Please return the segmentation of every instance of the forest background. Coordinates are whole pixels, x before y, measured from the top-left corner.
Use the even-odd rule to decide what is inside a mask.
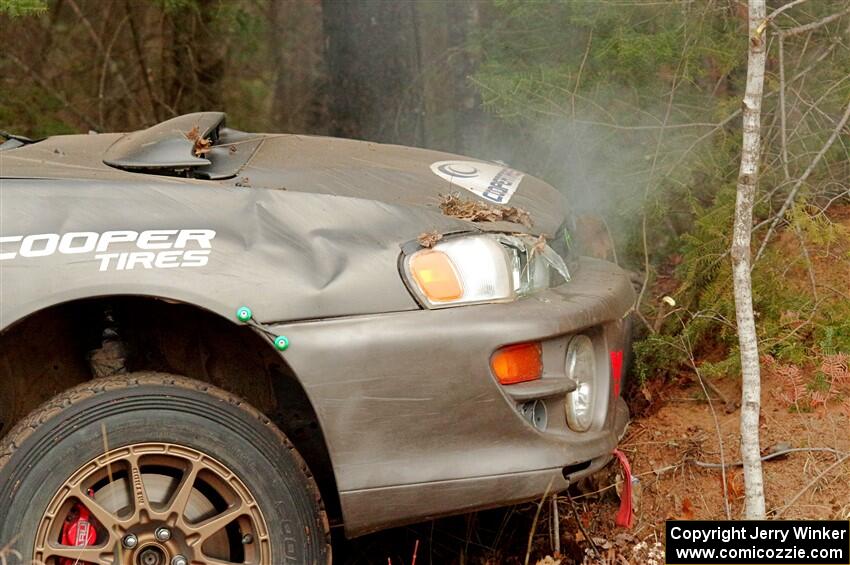
[[[747,5],[737,0],[383,1],[379,0],[0,0],[0,129],[33,137],[90,131],[126,131],[145,127],[181,113],[223,109],[231,126],[246,130],[339,136],[426,147],[500,161],[549,181],[566,195],[575,213],[601,218],[590,234],[614,241],[595,250],[633,271],[638,292],[631,402],[634,414],[649,411],[668,383],[701,380],[733,413],[740,372],[729,251],[741,141],[741,105],[747,69]],[[764,368],[778,376],[778,393],[790,412],[810,413],[827,404],[850,415],[850,378],[846,378],[850,338],[850,8],[849,0],[770,0],[759,192],[755,208],[753,290],[759,345]]]
[[[548,180],[566,194],[577,212],[601,215],[614,237],[618,261],[647,279],[638,306],[642,340],[637,346],[636,375],[640,380],[690,369],[690,351],[710,375],[735,375],[737,355],[728,253],[740,136],[740,108],[746,71],[746,4],[733,0],[455,1],[235,0],[0,0],[0,129],[34,137],[88,131],[125,131],[145,127],[181,113],[213,109],[227,111],[229,124],[244,130],[334,135],[433,148],[502,161]],[[850,306],[845,285],[832,289],[814,273],[807,289],[786,286],[783,274],[797,265],[809,269],[810,258],[773,245],[777,226],[792,224],[802,247],[846,236],[825,212],[828,206],[848,202],[848,127],[836,128],[850,99],[850,10],[847,0],[811,0],[782,13],[773,21],[765,93],[761,191],[756,211],[754,289],[762,351],[785,363],[814,363],[819,353],[850,350]],[[837,128],[840,135],[819,159],[814,158]],[[677,306],[659,301],[660,294],[672,296]]]

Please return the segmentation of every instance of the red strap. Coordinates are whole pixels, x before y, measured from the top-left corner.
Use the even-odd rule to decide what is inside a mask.
[[[624,473],[624,483],[621,495],[621,500],[620,507],[615,518],[615,525],[630,529],[633,524],[632,491],[632,476],[629,462],[625,454],[618,449],[614,449],[613,454],[618,460]]]

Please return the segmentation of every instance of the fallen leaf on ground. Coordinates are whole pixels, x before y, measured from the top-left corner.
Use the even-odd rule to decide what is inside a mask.
[[[681,513],[678,519],[683,520],[693,520],[695,514],[694,510],[693,505],[690,499],[686,497],[683,500],[682,504]]]
[[[730,497],[737,499],[743,498],[744,492],[743,475],[737,471],[732,471],[727,474],[726,481],[727,490]]]

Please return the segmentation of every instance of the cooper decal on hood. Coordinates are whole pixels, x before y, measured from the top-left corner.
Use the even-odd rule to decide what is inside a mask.
[[[61,234],[51,233],[26,235],[0,236],[0,261],[22,258],[36,258],[50,256],[57,253],[63,255],[93,255],[92,259],[98,263],[99,271],[116,270],[131,270],[136,268],[155,269],[186,267],[204,267],[207,263],[216,231],[208,229],[168,229],[143,231],[125,230],[98,232],[72,232]]]
[[[449,181],[454,185],[459,186],[491,202],[498,204],[507,204],[525,175],[521,172],[505,167],[489,163],[469,161],[440,161],[432,164],[431,169],[435,174]]]

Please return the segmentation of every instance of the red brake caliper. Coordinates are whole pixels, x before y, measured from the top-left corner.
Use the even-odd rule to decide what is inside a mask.
[[[65,520],[62,530],[61,541],[61,545],[80,547],[94,546],[97,541],[97,533],[89,510],[82,503],[76,502]],[[77,561],[69,558],[61,558],[59,561],[60,565],[83,565],[88,562]]]

